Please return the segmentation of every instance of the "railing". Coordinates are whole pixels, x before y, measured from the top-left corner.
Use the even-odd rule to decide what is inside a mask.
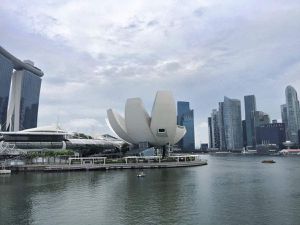
[[[0,144],[0,155],[19,155],[24,153],[25,152],[19,149],[16,149],[14,144],[6,143],[8,142],[1,141]]]

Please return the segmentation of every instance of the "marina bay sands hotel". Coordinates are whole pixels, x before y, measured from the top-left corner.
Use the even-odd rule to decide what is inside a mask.
[[[11,54],[0,46],[0,131],[17,131],[37,127],[37,122],[39,101],[41,82],[41,77],[43,76],[43,72],[39,68],[35,67],[33,62],[29,60],[22,61]]]

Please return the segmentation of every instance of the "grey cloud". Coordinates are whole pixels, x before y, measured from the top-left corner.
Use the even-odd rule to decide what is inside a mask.
[[[143,100],[147,109],[151,109],[156,90],[165,89],[171,90],[177,99],[191,101],[191,107],[195,109],[197,129],[197,140],[207,141],[207,132],[205,124],[212,108],[216,108],[218,101],[222,101],[224,95],[241,99],[246,94],[254,93],[257,97],[258,107],[262,110],[270,113],[272,118],[280,118],[279,106],[284,100],[284,87],[291,82],[300,92],[300,55],[299,51],[300,29],[300,7],[298,1],[250,1],[244,0],[239,2],[227,1],[209,1],[205,5],[192,0],[183,5],[165,2],[164,9],[145,2],[134,9],[123,4],[122,13],[116,13],[120,3],[117,8],[113,2],[102,2],[115,10],[111,15],[102,11],[95,15],[92,5],[83,11],[82,21],[74,23],[77,19],[72,11],[64,5],[72,4],[76,6],[75,1],[61,2],[54,5],[38,1],[22,3],[23,14],[19,14],[20,9],[16,7],[10,10],[10,1],[0,8],[1,18],[0,27],[3,32],[0,37],[1,45],[22,59],[30,58],[46,72],[43,79],[40,103],[39,124],[44,125],[55,122],[59,115],[61,123],[74,130],[76,122],[82,131],[91,132],[92,128],[82,127],[80,123],[100,123],[94,129],[98,132],[108,132],[105,122],[105,110],[110,107],[123,110],[126,98],[140,96]],[[30,11],[31,5],[36,3],[37,15]],[[63,8],[64,14],[57,13]]]

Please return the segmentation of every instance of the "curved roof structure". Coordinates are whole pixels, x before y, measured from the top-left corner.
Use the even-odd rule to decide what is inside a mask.
[[[156,95],[152,110],[151,117],[145,109],[142,100],[139,98],[131,98],[126,101],[125,110],[125,118],[115,112],[111,109],[107,110],[108,121],[111,128],[120,138],[127,142],[134,144],[145,142],[147,142],[155,146],[162,146],[168,144],[175,144],[186,134],[186,127],[176,125],[176,104],[170,91],[158,91]]]
[[[24,61],[24,62],[17,58],[7,51],[2,47],[0,45],[0,54],[1,54],[8,59],[13,63],[14,69],[18,70],[22,70],[23,69],[29,71],[38,76],[41,77],[44,75],[42,71],[38,68],[33,65],[33,63],[27,60]]]

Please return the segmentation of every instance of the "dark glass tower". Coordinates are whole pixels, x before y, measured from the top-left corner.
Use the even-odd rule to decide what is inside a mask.
[[[12,77],[11,90],[9,99],[7,123],[7,129],[11,131],[17,131],[37,127],[38,109],[40,92],[41,82],[41,77],[37,76],[31,72],[26,70],[19,70],[15,71]]]
[[[178,101],[177,104],[177,124],[183,126],[185,126],[187,131],[184,137],[180,140],[178,144],[182,149],[183,150],[187,150],[187,151],[196,149],[195,148],[194,128],[194,111],[190,109],[189,104],[189,102]]]
[[[288,124],[288,119],[287,110],[287,106],[288,105],[285,104],[281,105],[281,112],[282,124],[283,122],[285,126],[286,138],[288,140],[289,140],[288,133],[287,134]]]
[[[246,128],[246,132],[247,146],[255,146],[256,144],[255,138],[256,140],[255,131],[255,121],[254,114],[256,110],[256,100],[254,95],[247,95],[249,96],[244,96],[245,108],[245,114]]]
[[[0,130],[17,131],[29,128],[33,128],[37,126],[37,120],[41,79],[44,74],[39,68],[35,67],[33,62],[29,60],[22,61],[17,58],[0,46]]]
[[[208,117],[208,128],[209,142],[209,148],[212,148],[212,143],[213,145],[212,141],[213,143],[212,139],[213,135],[212,134],[212,118],[210,117]]]
[[[9,95],[11,79],[11,77],[13,70],[13,65],[11,61],[2,55],[0,53],[0,130],[4,131],[5,130],[7,114],[7,110]]]

